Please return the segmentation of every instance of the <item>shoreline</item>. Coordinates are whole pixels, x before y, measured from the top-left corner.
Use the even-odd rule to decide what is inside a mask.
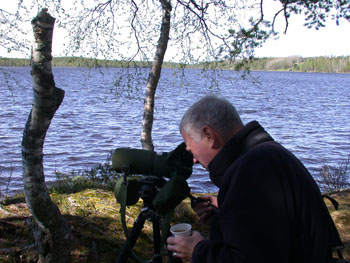
[[[248,71],[287,72],[320,73],[350,74],[350,56],[328,56],[308,57],[292,56],[290,57],[272,57],[254,58],[247,62],[248,67]],[[128,68],[130,64],[128,61],[106,60],[90,58],[76,57],[54,57],[52,61],[52,67],[81,68]],[[214,64],[209,62],[199,62],[196,64],[182,64],[174,62],[164,62],[163,67],[161,68],[180,69],[193,69],[208,70],[212,68],[216,70],[227,70],[236,71],[235,66],[237,63],[228,60],[224,61],[219,61]],[[30,67],[30,60],[25,58],[10,58],[0,57],[0,67]],[[151,68],[152,62],[150,61],[135,61],[134,68]],[[239,70],[243,72],[247,70]]]

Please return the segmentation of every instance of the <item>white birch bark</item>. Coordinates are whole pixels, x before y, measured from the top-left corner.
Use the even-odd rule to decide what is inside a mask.
[[[33,105],[26,124],[23,136],[22,143],[23,181],[26,202],[37,225],[39,230],[35,235],[39,253],[39,262],[67,262],[69,259],[70,249],[72,238],[70,228],[58,208],[52,201],[50,197],[45,183],[45,179],[43,167],[43,147],[46,134],[52,119],[56,111],[60,105],[64,97],[64,90],[56,88],[51,68],[51,60],[52,36],[55,19],[48,14],[46,9],[43,9],[32,21],[34,40],[31,63],[32,68],[31,73],[33,81]]]
[[[154,150],[154,147],[152,139],[152,131],[154,110],[155,94],[158,82],[160,78],[163,61],[169,39],[170,27],[170,19],[171,9],[170,0],[161,0],[162,7],[163,13],[160,36],[158,41],[157,48],[152,67],[152,69],[149,75],[148,82],[146,86],[146,92],[144,104],[144,112],[142,124],[142,131],[141,138],[142,148],[149,150]]]

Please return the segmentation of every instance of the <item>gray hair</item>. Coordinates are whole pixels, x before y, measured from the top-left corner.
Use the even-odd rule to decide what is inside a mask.
[[[214,95],[207,95],[202,98],[191,106],[184,114],[180,123],[180,131],[185,131],[191,138],[197,142],[201,139],[201,131],[204,126],[209,126],[223,136],[227,136],[235,129],[243,126],[241,119],[237,111],[233,105],[227,100],[223,98],[220,98]]]

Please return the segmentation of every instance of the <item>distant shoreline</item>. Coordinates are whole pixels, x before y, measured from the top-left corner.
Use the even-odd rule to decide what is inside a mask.
[[[350,56],[332,57],[313,57],[305,58],[294,56],[296,57],[274,58],[257,58],[247,63],[251,71],[279,71],[300,72],[323,73],[350,73]],[[123,68],[128,67],[151,68],[151,62],[133,62],[109,60],[102,60],[77,57],[54,57],[52,63],[52,67],[85,68]],[[30,67],[30,60],[22,58],[0,58],[0,67]],[[163,68],[167,68],[208,69],[212,68],[209,63],[187,64],[186,65],[177,63],[168,62],[164,62]],[[235,64],[231,63],[227,61],[216,62],[215,68],[219,70],[235,70]]]

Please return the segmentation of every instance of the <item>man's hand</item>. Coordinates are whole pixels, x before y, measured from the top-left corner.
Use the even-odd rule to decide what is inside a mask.
[[[205,224],[209,224],[211,219],[211,217],[213,214],[213,206],[217,208],[218,206],[217,201],[217,197],[216,197],[208,195],[206,196],[202,196],[191,202],[192,207],[199,217],[200,221]]]
[[[204,239],[202,235],[197,231],[193,231],[191,236],[184,236],[168,237],[167,240],[167,247],[169,251],[173,251],[173,256],[181,258],[183,261],[187,262],[191,262],[193,250],[197,243]]]

